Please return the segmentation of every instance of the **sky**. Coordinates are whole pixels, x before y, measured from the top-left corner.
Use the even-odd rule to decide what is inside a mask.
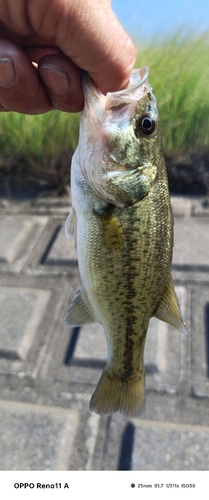
[[[181,28],[199,34],[209,29],[209,0],[120,0],[112,0],[112,7],[115,13],[126,30],[135,40],[152,39],[157,36],[166,37],[175,33]]]

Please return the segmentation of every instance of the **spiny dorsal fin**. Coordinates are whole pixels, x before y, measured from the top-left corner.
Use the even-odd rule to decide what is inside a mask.
[[[184,333],[188,333],[186,326],[182,318],[178,301],[171,276],[169,276],[164,292],[156,309],[153,314],[153,316],[173,326],[177,329]]]
[[[95,316],[92,310],[87,298],[85,297],[84,299],[84,293],[82,289],[80,289],[76,294],[76,295],[68,310],[64,319],[64,323],[67,325],[72,326],[78,326],[90,323],[94,323],[96,321]]]

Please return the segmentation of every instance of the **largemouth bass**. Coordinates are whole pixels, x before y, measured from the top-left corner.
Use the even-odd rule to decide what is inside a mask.
[[[65,323],[76,326],[99,321],[103,326],[107,341],[108,355],[107,364],[90,402],[90,408],[99,413],[110,413],[118,411],[127,416],[137,416],[143,408],[145,399],[143,354],[147,331],[150,318],[154,316],[185,332],[186,328],[181,315],[171,276],[171,268],[173,241],[173,220],[170,202],[166,169],[162,148],[156,99],[148,80],[149,69],[145,67],[132,73],[129,88],[118,92],[109,93],[105,96],[96,88],[90,78],[86,77],[83,82],[85,105],[81,116],[79,142],[73,157],[71,171],[72,211],[66,222],[66,231],[69,236],[74,233],[77,249],[78,261],[82,287],[77,293],[66,315]]]

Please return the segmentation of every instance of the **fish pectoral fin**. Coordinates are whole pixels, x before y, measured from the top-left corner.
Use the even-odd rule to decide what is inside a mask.
[[[79,326],[90,323],[94,323],[96,320],[95,316],[92,310],[87,298],[85,297],[84,299],[84,293],[82,289],[80,289],[76,294],[76,295],[67,312],[64,319],[64,323],[69,326]]]
[[[177,329],[184,333],[188,333],[187,329],[182,317],[176,294],[171,276],[169,276],[165,289],[158,305],[155,311],[154,310],[153,316],[173,326]]]
[[[103,237],[104,243],[109,250],[119,255],[121,250],[125,249],[125,240],[122,226],[118,218],[115,214],[113,206],[109,204],[105,209],[99,211],[95,209],[94,214],[99,222],[101,230]]]
[[[65,224],[65,234],[67,238],[68,239],[72,239],[70,238],[74,237],[75,245],[76,248],[76,234],[77,230],[76,217],[75,211],[72,207],[72,209],[67,218]]]

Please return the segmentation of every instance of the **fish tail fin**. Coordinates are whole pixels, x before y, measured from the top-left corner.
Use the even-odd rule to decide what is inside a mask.
[[[90,401],[90,409],[100,414],[110,414],[118,411],[126,416],[133,417],[138,417],[144,408],[145,399],[144,378],[144,374],[140,379],[134,380],[120,378],[107,371],[104,371],[100,379],[97,387]]]

